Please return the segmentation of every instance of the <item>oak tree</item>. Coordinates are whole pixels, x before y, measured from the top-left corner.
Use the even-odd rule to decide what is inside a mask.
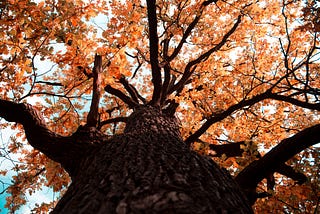
[[[12,183],[3,189],[9,194],[6,206],[12,213],[28,202],[26,198],[45,186],[60,194],[60,200],[35,205],[32,212],[76,213],[269,213],[273,211],[315,213],[320,210],[320,150],[315,144],[320,142],[319,112],[320,108],[320,73],[319,52],[320,10],[318,1],[289,1],[285,0],[255,1],[203,0],[195,1],[183,0],[111,1],[55,0],[36,1],[30,0],[5,0],[0,3],[0,107],[1,129],[9,127],[16,131],[10,142],[1,147],[1,158],[11,160],[13,164],[12,169],[2,168],[0,173],[15,172]],[[32,105],[27,103],[36,98],[37,102]],[[12,154],[18,155],[18,160],[11,159]]]

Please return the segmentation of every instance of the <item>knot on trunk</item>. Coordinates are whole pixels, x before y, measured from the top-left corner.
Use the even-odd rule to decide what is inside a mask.
[[[162,112],[162,110],[158,107],[147,105],[141,105],[134,109],[134,111],[128,119],[124,132],[127,133],[137,133],[137,134],[146,132],[150,132],[154,133],[174,135],[181,139],[179,121],[174,117],[166,114]]]

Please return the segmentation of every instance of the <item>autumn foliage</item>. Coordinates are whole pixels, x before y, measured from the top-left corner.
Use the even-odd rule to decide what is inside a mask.
[[[132,105],[150,102],[163,106],[175,112],[181,123],[181,134],[186,143],[201,154],[209,156],[229,171],[242,186],[250,188],[256,181],[241,178],[253,163],[264,165],[258,161],[265,157],[267,165],[269,160],[267,154],[275,154],[276,169],[257,182],[254,207],[255,213],[316,213],[320,211],[320,148],[312,145],[320,142],[318,136],[309,141],[302,131],[310,127],[319,132],[320,90],[320,19],[319,1],[293,1],[281,0],[259,1],[221,1],[157,0],[154,9],[149,5],[151,1],[117,1],[47,0],[43,1],[21,0],[5,0],[0,2],[0,99],[22,103],[37,100],[33,106],[41,112],[50,130],[65,136],[71,135],[82,125],[89,123],[111,136],[122,132],[125,125],[125,119],[131,112]],[[1,167],[1,175],[13,174],[12,183],[3,188],[9,195],[6,206],[13,212],[28,203],[28,196],[45,186],[62,195],[70,183],[68,175],[59,165],[28,145],[21,125],[9,123],[2,120],[1,129],[10,127],[16,131],[9,142],[2,142],[1,159],[13,160],[9,168]],[[56,201],[49,204],[38,204],[34,209],[35,213],[46,212],[52,208]],[[276,151],[277,146],[291,140],[302,140]],[[98,112],[91,113],[92,103],[96,104]],[[281,163],[277,163],[278,157],[289,157]],[[300,133],[302,137],[290,138]],[[18,159],[11,159],[13,153]]]

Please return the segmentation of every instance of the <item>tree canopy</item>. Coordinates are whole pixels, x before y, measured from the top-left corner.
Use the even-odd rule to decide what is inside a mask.
[[[31,100],[38,100],[34,105],[23,105],[38,112],[51,133],[63,136],[70,136],[82,126],[95,127],[110,136],[122,133],[128,116],[137,105],[148,104],[160,107],[169,114],[175,114],[181,123],[180,131],[185,143],[200,154],[212,157],[220,166],[226,168],[246,192],[254,207],[255,213],[270,213],[274,211],[314,213],[320,210],[320,150],[312,146],[320,142],[320,51],[320,9],[318,1],[272,0],[268,1],[190,0],[150,0],[145,1],[131,0],[90,1],[80,0],[5,0],[0,3],[0,117],[10,122],[19,122],[24,118],[15,118],[16,111],[24,111],[24,108],[12,108],[13,103],[26,103]],[[3,189],[10,194],[6,205],[12,212],[27,203],[27,194],[32,194],[45,186],[53,188],[54,192],[64,193],[70,182],[70,178],[60,165],[29,146],[25,135],[26,127],[1,120],[1,129],[9,127],[16,131],[9,142],[2,142],[1,158],[13,161],[11,170],[1,167],[1,174],[5,175],[9,171],[14,172],[12,183]],[[49,204],[39,204],[34,208],[35,212],[50,210],[56,201]],[[18,155],[18,161],[11,158],[12,154]]]

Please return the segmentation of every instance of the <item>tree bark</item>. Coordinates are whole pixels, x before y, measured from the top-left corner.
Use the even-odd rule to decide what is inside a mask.
[[[180,137],[179,125],[176,119],[165,115],[159,108],[150,106],[138,106],[128,119],[124,133],[106,141],[105,138],[101,138],[101,146],[94,146],[84,155],[72,177],[72,183],[52,213],[186,213],[252,213],[252,209],[236,183],[226,171],[219,168],[211,159],[203,157],[190,150]]]

